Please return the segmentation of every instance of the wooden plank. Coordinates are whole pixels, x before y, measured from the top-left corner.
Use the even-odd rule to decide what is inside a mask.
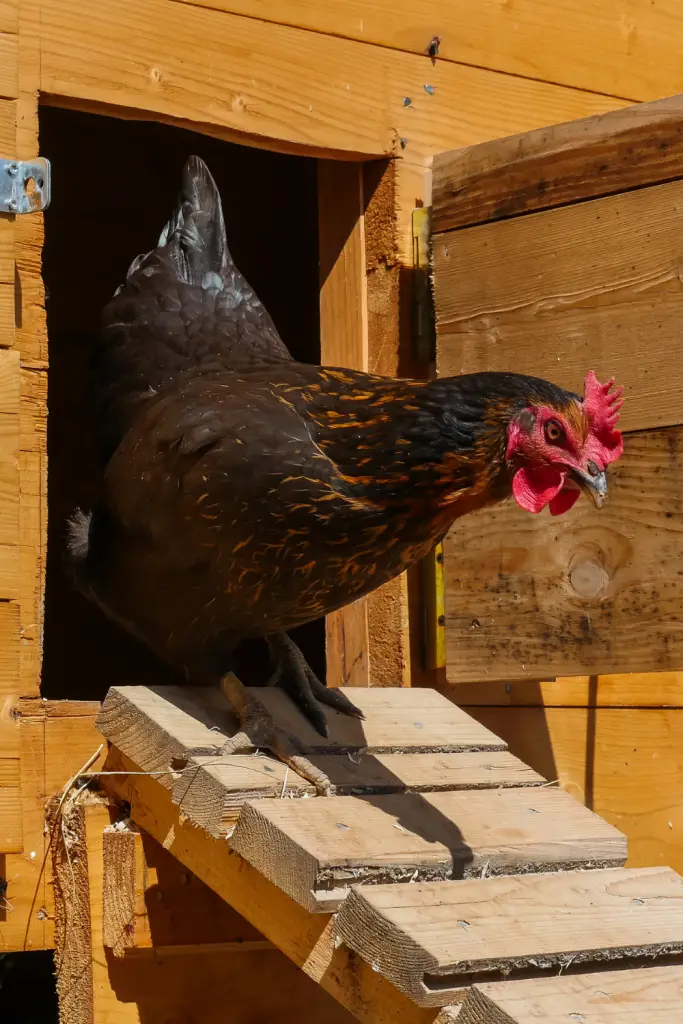
[[[0,100],[0,157],[7,158],[13,155],[16,141],[16,112],[17,106],[15,101],[7,100]]]
[[[544,779],[506,751],[447,754],[359,754],[358,758],[345,755],[311,755],[312,763],[326,774],[332,784],[332,792],[338,795],[368,793],[415,792],[468,789],[481,789],[543,784]],[[186,816],[215,836],[231,831],[245,802],[254,799],[277,799],[315,795],[315,789],[279,762],[247,757],[232,756],[222,758],[194,757],[173,785],[173,798]]]
[[[560,677],[546,681],[531,681],[470,683],[445,685],[441,691],[457,704],[464,707],[496,706],[503,707],[535,706],[554,707],[683,708],[683,673],[675,672],[647,673],[609,674],[593,676]]]
[[[327,739],[320,737],[294,704],[277,688],[266,688],[258,691],[259,700],[268,708],[278,724],[314,751],[322,753],[365,750],[370,753],[399,752],[455,752],[469,750],[503,750],[504,746],[497,736],[481,729],[480,725],[434,690],[391,687],[348,689],[348,695],[365,715],[365,720],[352,719],[333,711],[325,710],[329,734]]]
[[[7,33],[18,33],[18,0],[0,0],[0,32]]]
[[[622,103],[595,95],[442,62],[432,68],[423,57],[277,25],[266,27],[258,20],[160,0],[149,0],[143,5],[124,0],[113,13],[103,5],[94,13],[84,0],[49,0],[41,9],[41,88],[44,93],[149,111],[197,123],[220,126],[237,141],[270,139],[277,148],[307,148],[310,153],[329,157],[340,154],[377,156],[392,153],[398,137],[407,137],[420,161],[425,146],[432,152],[477,140],[464,124],[475,126],[481,139],[604,110]],[[472,114],[453,119],[463,95],[468,96]],[[184,40],[182,57],[177,50],[177,38]],[[435,86],[432,93],[425,91],[425,83]],[[498,129],[501,122],[509,124],[508,131]]]
[[[56,976],[56,986],[61,1020],[90,1024],[94,1021],[93,1002],[94,994],[91,931],[91,895],[89,881],[89,862],[86,829],[86,802],[97,803],[96,797],[87,793],[79,799],[66,800],[63,804],[56,795],[47,803],[46,822],[51,839],[50,849],[52,884],[54,895],[54,937],[59,969]]]
[[[509,740],[513,753],[549,779],[557,779],[564,789],[622,831],[628,838],[629,866],[668,865],[683,873],[683,727],[681,711],[571,708],[481,708],[473,711],[483,723]]]
[[[363,178],[362,165],[320,160],[318,166],[318,218],[319,228],[321,364],[368,370],[368,325]],[[369,686],[367,599],[362,598],[326,617],[327,684],[331,686]]]
[[[138,845],[136,831],[130,827],[119,828],[115,825],[107,824],[103,830],[102,843],[102,944],[111,949],[114,957],[122,957],[126,951],[136,946],[136,862],[138,854]]]
[[[182,819],[167,790],[148,775],[104,776],[102,781],[117,797],[130,803],[132,819],[257,928],[323,989],[366,1024],[394,1024],[398,1019],[404,1024],[451,1024],[452,1014],[418,1007],[360,959],[350,957],[347,950],[335,945],[331,922],[328,917],[311,915],[242,859],[234,855],[225,839],[216,839]],[[122,762],[132,773],[140,769],[134,763],[122,757]]]
[[[202,1024],[224,1024],[228,1005],[231,1024],[248,1024],[254,1020],[293,1024],[352,1024],[354,1018],[327,993],[266,940],[182,865],[177,863],[147,832],[137,838],[142,857],[135,895],[155,937],[153,947],[128,949],[124,958],[113,960],[103,940],[104,920],[101,912],[103,889],[102,854],[109,817],[106,809],[86,807],[90,888],[95,1021],[124,1023],[201,1020]],[[141,918],[136,916],[136,939]],[[235,921],[242,930],[236,932]]]
[[[354,887],[336,920],[336,930],[342,941],[422,1005],[440,1005],[461,997],[469,976],[528,969],[546,970],[576,963],[594,963],[634,956],[659,956],[683,951],[683,879],[668,868],[628,870],[619,868],[602,871],[494,878],[400,886]]]
[[[447,639],[447,678],[452,682],[492,679],[510,680],[587,673],[675,670],[683,667],[683,628],[680,615],[683,548],[679,539],[683,521],[679,453],[683,432],[681,428],[638,433],[628,437],[624,457],[610,471],[610,499],[599,513],[583,500],[561,520],[528,515],[511,503],[457,521],[445,540]]]
[[[505,744],[437,692],[428,690],[348,688],[349,695],[366,715],[365,720],[352,719],[331,709],[325,709],[329,733],[327,739],[319,735],[281,689],[267,687],[248,690],[272,714],[277,725],[318,754],[365,750],[371,753],[413,751],[502,750]],[[143,763],[147,771],[161,772],[160,781],[169,787],[172,783],[169,770],[173,758],[181,767],[189,752],[214,756],[238,727],[230,706],[217,688],[187,687],[111,687],[98,718],[98,727],[111,743],[128,756]]]
[[[5,757],[3,750],[3,755],[0,759],[0,854],[19,852],[23,849],[23,840],[21,790],[19,771],[19,759]]]
[[[18,95],[18,35],[0,31],[0,97],[8,99],[15,99]]]
[[[433,231],[441,232],[627,190],[680,177],[683,157],[683,96],[679,95],[646,104],[641,104],[436,155],[433,162],[433,190],[432,207]]]
[[[683,967],[677,966],[649,966],[645,969],[622,970],[539,979],[524,979],[474,985],[468,994],[458,1020],[458,1024],[535,1024],[540,1018],[548,1024],[564,1024],[568,1021],[588,1021],[592,1024],[622,1024],[630,1017],[658,1024],[678,1024],[683,997]]]
[[[545,377],[582,394],[584,374],[593,368],[601,380],[614,376],[625,389],[627,398],[620,425],[626,431],[681,423],[683,416],[683,375],[674,356],[683,309],[683,284],[679,279],[678,231],[683,229],[683,180],[592,201],[437,236],[433,253],[438,342],[438,371],[442,375],[490,370],[510,370]],[[643,336],[648,338],[647,361],[641,358]]]
[[[456,61],[517,75],[640,99],[649,99],[679,91],[683,83],[675,34],[679,9],[675,0],[663,0],[655,5],[637,4],[626,9],[618,0],[596,3],[591,0],[565,0],[561,8],[548,0],[519,0],[512,6],[493,2],[455,3],[450,0],[399,0],[388,4],[387,0],[334,0],[322,5],[313,0],[197,0],[201,6],[230,11],[265,20],[302,27],[312,30],[424,55],[435,35],[439,37],[438,61]]]
[[[236,821],[245,802],[251,799],[280,799],[314,794],[316,789],[282,763],[266,757],[234,755],[226,757],[193,757],[173,784],[173,800],[187,817],[213,835],[225,834]]]
[[[559,789],[525,788],[393,795],[372,797],[336,797],[306,801],[253,801],[244,805],[231,839],[232,847],[268,878],[312,912],[336,909],[345,897],[349,884],[455,877],[468,877],[509,872],[550,871],[562,868],[623,864],[626,858],[626,838]]]
[[[84,717],[94,720],[99,712],[101,705],[99,701],[50,700],[45,698],[35,697],[21,697],[14,706],[15,714],[23,718],[33,717],[46,718],[72,718]]]

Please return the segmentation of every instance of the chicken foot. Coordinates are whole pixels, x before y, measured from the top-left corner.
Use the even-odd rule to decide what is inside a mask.
[[[251,696],[238,678],[232,673],[228,673],[220,681],[221,690],[237,714],[240,722],[240,731],[228,740],[220,751],[221,755],[252,753],[259,749],[268,749],[295,772],[313,785],[319,795],[331,795],[331,785],[328,777],[305,756],[309,751],[298,741],[276,725],[269,711],[255,697]]]
[[[322,683],[311,669],[299,648],[285,632],[268,635],[266,639],[276,667],[267,685],[278,685],[285,691],[322,736],[328,737],[327,722],[318,704],[324,704],[346,715],[363,719],[363,714],[339,689],[329,688]]]

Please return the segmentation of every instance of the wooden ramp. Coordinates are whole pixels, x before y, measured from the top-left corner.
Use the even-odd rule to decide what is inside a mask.
[[[310,785],[267,754],[221,756],[220,748],[238,726],[221,692],[207,689],[116,687],[108,693],[98,724],[112,745],[108,769],[128,773],[103,776],[105,785],[130,804],[133,818],[362,1021],[504,1024],[542,1019],[597,1024],[635,1023],[646,1011],[656,1024],[683,1019],[683,969],[674,963],[683,953],[683,880],[668,868],[625,869],[626,839],[607,823],[513,757],[498,738],[435,691],[419,689],[353,689],[352,697],[367,716],[361,723],[328,710],[329,738],[319,737],[280,690],[254,691],[278,722],[313,751],[311,760],[331,778],[334,796],[318,798]],[[611,1015],[613,1005],[627,1006],[623,1017]]]

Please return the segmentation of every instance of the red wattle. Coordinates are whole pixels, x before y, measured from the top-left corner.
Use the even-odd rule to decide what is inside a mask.
[[[533,467],[529,466],[518,470],[513,479],[512,488],[513,495],[518,505],[529,512],[538,513],[547,505],[554,500],[559,501],[565,483],[566,473],[557,467],[552,466]],[[577,499],[573,498],[567,508]]]
[[[580,496],[580,491],[576,488],[563,488],[549,503],[549,508],[551,515],[555,516],[563,514],[573,506]]]

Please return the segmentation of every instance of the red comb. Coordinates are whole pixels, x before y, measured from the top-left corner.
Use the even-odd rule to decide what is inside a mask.
[[[589,453],[603,470],[608,464],[618,459],[623,454],[623,441],[621,432],[615,429],[624,401],[622,397],[624,389],[620,387],[614,388],[614,378],[602,385],[597,379],[594,371],[590,371],[585,378],[584,387],[584,406],[591,425],[590,435],[586,444]]]

